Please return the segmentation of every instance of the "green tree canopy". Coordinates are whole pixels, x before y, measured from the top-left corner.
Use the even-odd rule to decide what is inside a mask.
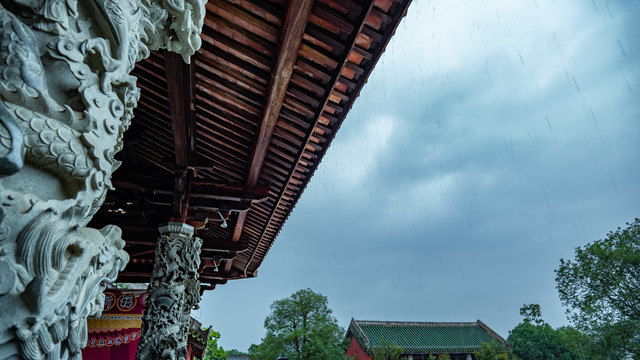
[[[373,349],[370,355],[371,360],[399,360],[402,353],[402,348],[399,346],[395,346],[390,342],[382,338],[380,342],[380,345]]]
[[[601,348],[610,353],[616,352],[633,354],[636,358],[640,358],[640,218],[623,229],[619,228],[614,232],[610,232],[605,238],[575,249],[575,260],[560,259],[560,266],[556,271],[556,281],[561,301],[567,308],[568,316],[577,327],[591,334]]]
[[[449,354],[444,353],[438,355],[430,354],[427,359],[430,360],[451,360],[451,358]],[[492,360],[494,360],[493,357]]]
[[[533,323],[537,325],[541,325],[545,322],[542,319],[541,307],[537,304],[525,304],[520,309],[520,313],[524,318],[525,322]]]
[[[513,353],[523,360],[561,360],[582,359],[582,357],[573,353],[563,337],[547,323],[536,325],[529,322],[523,322],[516,326],[511,332],[508,338],[513,347]]]
[[[517,325],[510,333],[508,340],[512,347],[513,354],[523,360],[570,360],[597,359],[593,351],[590,338],[574,328],[568,327],[563,327],[558,329],[554,329],[548,324],[542,320],[542,313],[539,305],[535,304],[525,305],[520,309],[520,313],[524,316],[523,322]]]
[[[301,289],[287,298],[275,301],[271,306],[271,312],[265,320],[264,326],[266,330],[266,334],[259,345],[253,344],[249,349],[249,354],[252,359],[259,360],[274,360],[283,353],[292,360],[317,360],[326,359],[330,360],[345,359],[345,347],[344,330],[340,327],[328,306],[328,301],[326,296],[315,292],[310,289]]]
[[[495,339],[488,343],[482,343],[482,349],[479,351],[475,351],[474,354],[477,360],[519,360],[518,357],[513,354],[509,348],[500,342]]]
[[[226,353],[222,347],[217,344],[217,342],[220,337],[220,333],[214,330],[211,330],[209,337],[207,341],[207,346],[204,358],[203,360],[226,360]]]
[[[246,352],[241,351],[236,349],[232,349],[227,351],[226,352],[227,356],[230,355],[248,355],[248,353]]]

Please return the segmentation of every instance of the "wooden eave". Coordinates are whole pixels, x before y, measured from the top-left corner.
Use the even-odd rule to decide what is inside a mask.
[[[209,289],[230,279],[253,277],[316,169],[367,78],[407,9],[410,0],[346,0],[266,1],[221,0],[208,2],[202,37],[203,45],[187,65],[175,54],[157,52],[138,64],[133,74],[138,77],[141,96],[131,129],[125,134],[124,149],[119,156],[124,165],[113,176],[114,190],[109,193],[104,205],[95,216],[91,225],[97,227],[112,223],[121,227],[131,261],[118,280],[125,282],[148,282],[152,271],[159,224],[170,220],[187,222],[198,228],[197,236],[203,239],[200,276],[204,288]]]

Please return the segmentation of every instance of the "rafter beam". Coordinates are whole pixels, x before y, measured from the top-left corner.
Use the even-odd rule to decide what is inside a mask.
[[[351,44],[347,50],[337,59],[338,66],[334,71],[331,76],[329,89],[335,89],[338,82],[344,82],[346,78],[341,75],[343,70],[348,62],[348,57],[352,50],[357,47],[356,41],[358,36],[367,29],[366,20],[374,9],[377,2],[375,0],[371,0],[367,8],[363,8],[363,11],[354,19],[354,24],[361,24],[348,37],[345,43]],[[274,213],[279,210],[288,186],[284,185],[277,197],[277,201],[270,213],[259,237],[258,243],[253,249],[248,261],[244,264],[243,274],[247,277],[249,268],[256,255],[258,250],[265,235],[274,220]],[[307,134],[303,142],[304,146],[300,147],[295,164],[299,164],[307,152],[305,149],[311,144],[311,140],[314,133],[313,129],[317,128],[320,123],[322,117],[326,116],[324,112],[325,107],[329,104],[332,91],[327,91],[323,96],[320,102],[322,106],[318,108],[317,112],[314,116],[315,121],[311,129]],[[353,89],[361,89],[368,77],[368,75],[359,78],[357,83],[353,82]],[[393,27],[386,27],[385,34],[382,38],[389,39],[399,23],[396,23]],[[354,93],[347,102],[343,108],[350,109],[358,94]],[[290,172],[284,184],[290,184],[296,173],[296,170]],[[316,160],[309,171],[310,175],[314,173],[319,163]],[[382,53],[386,45],[382,45],[376,53],[376,58],[373,64]],[[400,14],[405,14],[410,2],[409,0],[404,4],[405,8]],[[322,158],[328,147],[320,149],[320,158]],[[338,121],[342,121],[345,117],[341,117]]]
[[[213,200],[230,201],[241,201],[260,202],[266,200],[269,195],[269,187],[262,185],[257,185],[250,188],[241,183],[220,183],[197,181],[193,180],[191,184],[191,198],[204,198]],[[168,182],[157,181],[143,185],[130,181],[114,180],[113,183],[116,188],[123,189],[131,189],[140,192],[153,194],[170,195],[173,190]]]
[[[167,79],[167,88],[170,101],[170,111],[172,122],[172,128],[174,140],[176,167],[180,169],[186,169],[194,148],[194,121],[195,119],[193,111],[193,66],[184,62],[179,54],[165,52],[165,68]]]
[[[187,168],[195,148],[195,121],[193,101],[193,83],[194,69],[191,64],[186,64],[180,55],[173,53],[165,52],[165,69],[167,77],[167,88],[170,101],[170,113],[172,121],[172,130],[174,141],[176,180],[173,207],[173,217],[185,218],[188,206],[190,186],[192,174]]]
[[[272,68],[268,89],[263,107],[260,127],[255,140],[251,154],[249,170],[246,180],[247,186],[252,187],[256,185],[263,165],[275,126],[293,71],[299,48],[301,44],[305,29],[314,1],[310,0],[290,0],[278,42],[276,63]],[[233,242],[239,241],[246,218],[246,213],[240,213],[237,220],[233,235]]]

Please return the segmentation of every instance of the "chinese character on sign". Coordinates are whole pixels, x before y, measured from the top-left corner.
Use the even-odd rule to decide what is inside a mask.
[[[104,311],[110,310],[115,305],[116,299],[114,294],[110,293],[105,293]]]
[[[132,294],[121,294],[118,300],[118,308],[122,311],[129,311],[134,307],[136,303],[136,299],[134,295]]]

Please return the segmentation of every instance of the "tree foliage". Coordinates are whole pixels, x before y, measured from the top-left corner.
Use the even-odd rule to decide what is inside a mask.
[[[508,340],[512,347],[513,353],[523,360],[551,359],[556,360],[588,360],[595,359],[619,360],[625,358],[625,354],[609,347],[605,347],[590,335],[570,326],[554,329],[548,324],[542,320],[542,314],[537,303],[521,307],[521,313],[524,317],[523,322],[517,325],[510,333]],[[532,317],[533,312],[536,316]]]
[[[207,341],[207,346],[204,358],[203,360],[225,360],[227,355],[223,348],[217,344],[217,342],[221,335],[218,331],[211,330],[209,337]]]
[[[479,351],[475,351],[474,354],[477,360],[519,360],[506,345],[501,343],[494,339],[488,343],[482,343],[482,349]]]
[[[542,319],[542,315],[541,308],[539,304],[524,304],[520,309],[520,313],[524,318],[524,322],[533,323],[537,325],[541,325],[545,323]]]
[[[575,260],[561,259],[560,266],[556,271],[556,281],[561,301],[567,309],[568,316],[577,327],[591,334],[598,346],[610,352],[627,352],[640,359],[640,218],[623,229],[619,228],[614,232],[610,232],[605,238],[575,249]]]
[[[602,351],[596,347],[592,337],[571,326],[564,326],[556,329],[557,335],[566,346],[567,351],[576,359],[622,359],[622,357],[606,352]]]
[[[232,355],[248,355],[248,353],[246,352],[241,351],[236,349],[232,349],[227,351],[226,352],[227,356]]]
[[[449,354],[443,353],[444,354],[433,355],[435,354],[430,354],[428,358],[428,360],[451,360],[451,358]]]
[[[561,330],[555,330],[547,323],[535,325],[530,322],[523,322],[516,326],[511,332],[508,339],[513,347],[513,353],[523,360],[562,360],[585,359],[584,354],[575,352],[578,347],[569,345]]]
[[[271,306],[271,312],[265,320],[264,326],[266,330],[266,334],[259,345],[252,344],[249,350],[250,358],[257,360],[272,360],[283,354],[292,360],[296,360],[345,359],[345,347],[344,330],[338,326],[336,318],[331,315],[332,311],[328,306],[328,300],[324,295],[314,292],[310,289],[301,289],[287,298],[275,301]]]
[[[451,358],[449,354],[443,353],[445,354],[437,354],[439,355],[430,354],[427,359],[430,360],[451,360]]]
[[[403,350],[400,346],[394,346],[392,342],[387,341],[383,338],[382,338],[379,346],[375,347],[370,354],[371,360],[399,360]]]

